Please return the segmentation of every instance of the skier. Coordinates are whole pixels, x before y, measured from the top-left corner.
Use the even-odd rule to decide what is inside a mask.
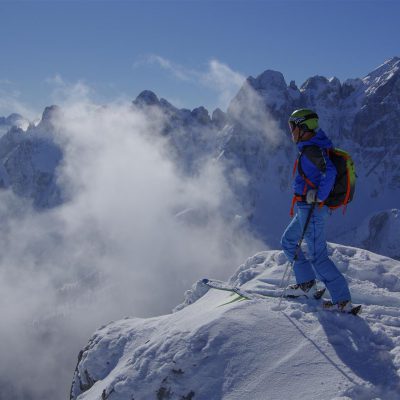
[[[291,262],[295,261],[293,267],[297,284],[289,285],[286,289],[286,296],[301,296],[312,297],[317,290],[316,278],[322,281],[330,292],[332,301],[324,303],[324,307],[348,313],[352,308],[351,297],[347,282],[342,274],[328,256],[324,229],[326,218],[329,212],[329,208],[323,205],[334,185],[337,172],[335,167],[327,155],[326,149],[333,147],[332,143],[325,134],[323,130],[318,128],[318,115],[310,109],[300,109],[294,111],[289,118],[289,125],[293,140],[296,144],[300,153],[297,165],[297,173],[294,183],[294,190],[295,194],[292,205],[292,215],[294,205],[297,204],[297,212],[293,219],[286,229],[281,240],[283,251]],[[301,249],[297,249],[297,255],[295,256],[297,246],[310,212],[312,212],[304,238],[307,244],[309,260],[307,259]]]

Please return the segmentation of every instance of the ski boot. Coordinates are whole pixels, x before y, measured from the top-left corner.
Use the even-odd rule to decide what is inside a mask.
[[[323,304],[323,309],[330,311],[334,311],[343,313],[347,313],[355,315],[359,314],[361,310],[361,305],[355,306],[354,306],[350,300],[343,300],[345,301],[340,301],[336,303],[334,303],[331,301],[324,301]]]
[[[285,288],[285,297],[294,298],[300,297],[302,296],[308,298],[319,298],[319,291],[317,287],[315,279],[310,281],[299,284],[292,284]]]

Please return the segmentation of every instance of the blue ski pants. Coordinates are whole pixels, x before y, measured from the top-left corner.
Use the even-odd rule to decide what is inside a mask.
[[[297,284],[303,283],[317,278],[324,283],[330,293],[333,303],[345,300],[351,300],[350,292],[345,278],[328,256],[325,234],[325,221],[328,214],[328,207],[324,206],[322,207],[316,206],[314,210],[305,234],[304,239],[307,245],[308,260],[301,249],[298,250],[298,257],[293,267]],[[284,252],[290,262],[294,259],[297,244],[301,236],[312,205],[302,202],[297,202],[297,212],[293,219],[286,229],[281,239],[281,244]]]

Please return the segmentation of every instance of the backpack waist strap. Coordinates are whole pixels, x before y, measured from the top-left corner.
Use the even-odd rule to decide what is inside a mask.
[[[292,201],[290,211],[290,216],[293,217],[294,215],[294,208],[296,203],[300,201],[306,201],[306,195],[301,195],[295,194],[292,199]]]

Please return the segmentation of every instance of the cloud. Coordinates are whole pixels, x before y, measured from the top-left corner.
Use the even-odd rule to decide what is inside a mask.
[[[94,91],[82,80],[77,81],[72,83],[65,80],[60,74],[56,74],[56,75],[50,78],[46,79],[46,83],[50,85],[52,89],[51,96],[52,102],[56,104],[62,104],[68,106],[75,104],[79,104],[83,102],[88,102],[90,98],[94,95]]]
[[[234,71],[225,64],[222,63],[217,60],[212,60],[208,63],[208,71],[200,76],[205,85],[219,92],[219,102],[225,109],[231,100],[245,82],[245,77],[238,72]]]
[[[167,59],[158,55],[152,54],[147,56],[139,58],[133,65],[134,69],[141,66],[150,64],[157,65],[170,73],[176,78],[183,81],[193,81],[198,75],[197,71],[186,68]]]
[[[272,116],[265,104],[265,101],[261,95],[246,81],[237,95],[232,101],[229,106],[228,112],[231,118],[235,120],[241,128],[245,130],[253,136],[257,136],[258,135],[264,138],[267,142],[260,145],[262,148],[268,144],[269,145],[275,146],[281,143],[285,135],[282,131],[277,120]]]
[[[58,208],[38,213],[30,209],[27,203],[7,191],[0,192],[0,282],[2,326],[0,333],[0,383],[7,382],[0,390],[8,386],[8,397],[16,400],[28,398],[57,400],[66,398],[78,353],[95,329],[109,321],[129,315],[143,317],[168,312],[182,300],[184,291],[196,280],[203,277],[227,278],[239,263],[264,246],[239,226],[237,221],[224,218],[222,211],[227,208],[239,209],[224,177],[222,166],[212,160],[205,160],[198,173],[191,177],[183,176],[169,157],[167,139],[160,134],[164,126],[164,116],[156,109],[146,115],[128,103],[116,103],[100,106],[91,100],[92,92],[84,83],[68,84],[60,77],[54,77],[55,95],[61,102],[61,112],[57,114],[56,127],[52,137],[63,149],[64,158],[57,172],[59,182],[67,192],[70,200]]]
[[[38,110],[36,110],[30,105],[23,101],[21,97],[21,93],[15,85],[14,83],[8,80],[0,80],[0,116],[7,116],[12,113],[16,113],[20,114],[26,118],[33,120],[40,114]]]
[[[245,81],[245,77],[240,73],[231,69],[229,66],[215,59],[209,60],[205,71],[188,68],[182,65],[178,64],[158,55],[152,55],[139,58],[132,67],[137,68],[143,65],[156,65],[165,70],[177,79],[195,85],[200,85],[216,93],[218,97],[218,106],[223,109],[226,109],[231,99],[238,91]]]

